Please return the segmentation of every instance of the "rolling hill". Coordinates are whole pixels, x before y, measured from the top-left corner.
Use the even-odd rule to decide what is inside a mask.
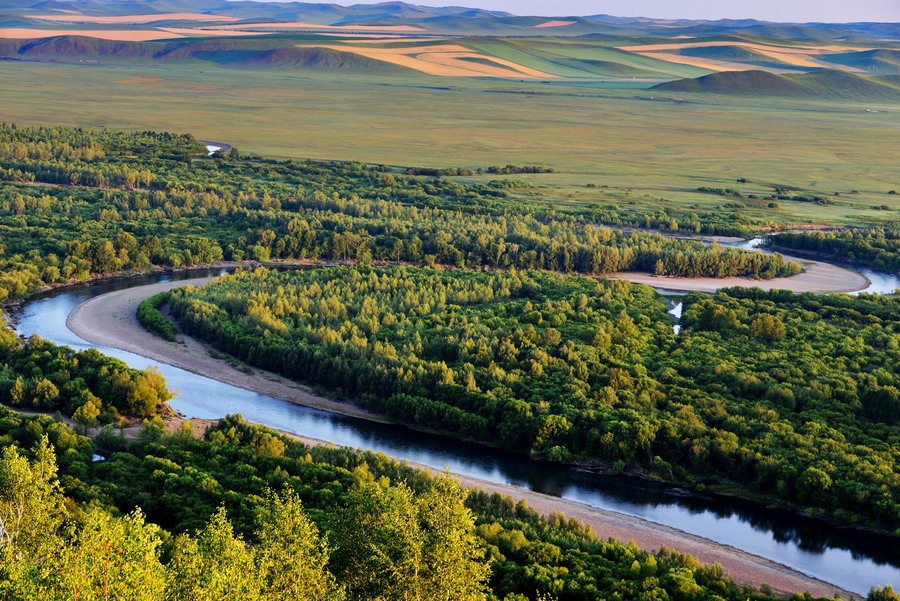
[[[891,24],[870,23],[834,24],[779,24],[748,19],[707,21],[668,20],[597,15],[582,17],[567,15],[518,16],[503,12],[457,6],[430,7],[401,2],[387,2],[346,6],[323,3],[210,0],[42,0],[7,0],[0,9],[0,22],[4,16],[17,15],[40,21],[40,17],[57,15],[112,16],[195,13],[222,15],[245,22],[259,20],[308,23],[329,26],[408,26],[420,28],[430,33],[452,33],[549,36],[574,36],[598,33],[622,37],[651,36],[655,37],[740,35],[766,37],[787,40],[900,41],[900,30]],[[544,25],[549,22],[556,23],[549,28]]]
[[[859,69],[872,74],[900,74],[900,50],[876,49],[872,50],[855,52],[832,55],[824,58],[826,61]]]
[[[415,70],[436,76],[554,79],[564,79],[601,84],[628,79],[643,87],[674,78],[696,78],[716,72],[763,70],[779,75],[836,69],[858,74],[887,75],[900,73],[900,32],[889,24],[780,24],[747,19],[710,21],[668,20],[608,16],[518,16],[503,12],[454,6],[437,8],[399,2],[344,6],[320,3],[211,0],[7,0],[0,9],[0,59],[9,61],[96,62],[202,61],[223,66],[288,69],[390,72]],[[879,97],[893,93],[893,87],[844,79],[819,91],[814,80],[768,79],[758,83],[758,75],[732,76],[672,84],[677,87],[725,93],[795,95],[823,95],[836,98]]]
[[[825,70],[812,73],[781,75],[761,71],[722,72],[691,79],[684,79],[656,85],[650,90],[683,93],[703,93],[748,96],[767,96],[805,98],[820,98],[866,100],[900,100],[900,88],[890,84],[853,74],[831,70]]]
[[[34,60],[64,62],[92,60],[120,61],[133,60],[174,61],[204,61],[221,65],[260,68],[293,68],[300,69],[392,72],[405,71],[402,67],[349,52],[317,47],[298,47],[292,43],[286,45],[285,41],[256,39],[239,41],[230,39],[193,40],[169,42],[123,42],[76,36],[58,36],[33,40],[0,40],[0,59],[13,60]]]

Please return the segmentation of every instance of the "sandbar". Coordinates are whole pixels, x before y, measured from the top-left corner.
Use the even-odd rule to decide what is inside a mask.
[[[694,278],[659,276],[646,272],[621,272],[608,275],[608,279],[620,279],[664,289],[688,292],[694,291],[712,293],[722,288],[735,287],[756,287],[766,290],[788,290],[798,293],[832,293],[855,292],[868,288],[870,282],[866,277],[853,270],[822,262],[783,255],[785,260],[800,262],[804,269],[802,273],[789,277],[775,278],[767,280],[757,280],[741,277],[717,278]]]

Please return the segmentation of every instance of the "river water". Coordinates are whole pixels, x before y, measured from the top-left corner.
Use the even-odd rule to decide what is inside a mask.
[[[856,271],[866,277],[870,282],[869,286],[862,290],[852,293],[854,295],[866,293],[875,294],[891,294],[900,288],[900,275],[876,271],[867,267],[838,262],[834,262],[834,264]],[[757,251],[767,253],[771,253],[774,251],[768,249],[763,246],[764,241],[762,237],[755,237],[745,241],[727,245],[734,248]],[[790,254],[790,251],[785,251],[785,254]]]
[[[212,419],[239,412],[249,421],[346,446],[382,452],[390,456],[495,482],[550,494],[660,523],[768,558],[815,577],[863,595],[874,585],[900,584],[900,546],[891,537],[839,528],[786,512],[766,509],[754,503],[725,498],[699,498],[682,495],[675,488],[623,477],[596,476],[557,465],[534,461],[524,456],[420,432],[396,425],[382,424],[307,408],[225,384],[163,364],[159,369],[177,395],[169,404],[189,416]],[[162,281],[191,278],[209,274],[195,272],[183,274],[147,276],[65,289],[29,301],[18,315],[17,333],[27,336],[35,334],[58,343],[81,349],[92,347],[69,330],[65,324],[68,314],[83,301],[113,290]],[[102,352],[119,358],[138,369],[158,363],[117,349],[99,347]]]

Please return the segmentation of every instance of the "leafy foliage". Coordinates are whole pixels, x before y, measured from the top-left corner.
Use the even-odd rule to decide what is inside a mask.
[[[20,541],[0,555],[0,592],[9,599],[91,596],[132,587],[132,593],[109,598],[162,599],[198,598],[329,599],[379,598],[390,599],[581,599],[716,598],[738,601],[775,601],[772,595],[733,584],[717,566],[702,566],[691,558],[664,549],[654,554],[613,540],[600,541],[576,521],[557,516],[545,519],[525,505],[497,494],[467,493],[446,476],[434,477],[378,454],[323,447],[312,448],[231,416],[209,430],[206,441],[172,437],[161,443],[146,443],[113,455],[77,478],[63,467],[61,491],[52,469],[53,448],[41,441],[31,462],[15,445],[27,444],[26,431],[66,428],[44,417],[24,418],[0,409],[0,431],[12,442],[0,463],[0,474],[31,472],[14,491],[27,498],[36,518],[57,520],[52,524],[31,524],[32,546],[46,550],[41,565]],[[258,453],[252,442],[266,433],[282,441],[285,454],[278,457]],[[72,511],[62,502],[62,491],[93,504],[86,512]],[[128,511],[150,493],[158,503],[116,518],[101,507]],[[182,519],[187,507],[194,507],[199,521],[195,528]],[[174,539],[154,524],[175,523]],[[115,558],[96,555],[101,548],[116,549]],[[163,481],[178,497],[158,491]]]
[[[507,188],[509,181],[461,183],[450,179],[409,177],[382,167],[351,163],[279,160],[233,155],[204,158],[203,146],[190,136],[56,128],[21,128],[0,124],[0,290],[0,299],[21,297],[42,285],[87,279],[90,275],[160,266],[177,267],[212,263],[223,260],[290,260],[317,259],[404,262],[476,267],[511,267],[585,273],[605,273],[633,269],[653,270],[661,263],[668,275],[744,275],[764,278],[796,272],[800,265],[787,263],[781,257],[713,247],[642,232],[629,232],[598,227],[596,222],[624,223],[618,212],[575,211],[560,213],[516,198]],[[644,218],[627,224],[678,229],[677,221],[652,222]]]
[[[0,402],[14,406],[45,411],[61,410],[88,426],[115,421],[122,414],[140,417],[149,417],[157,414],[172,396],[157,369],[152,367],[142,371],[131,368],[121,361],[104,355],[93,349],[77,352],[67,347],[58,346],[35,335],[26,341],[21,341],[10,335],[0,339]],[[11,332],[3,327],[0,335]]]
[[[160,312],[160,308],[168,302],[170,294],[167,292],[162,292],[148,298],[141,302],[137,309],[136,314],[138,320],[145,329],[160,337],[170,341],[177,341],[177,333],[173,324]]]
[[[842,230],[827,232],[816,232],[812,233],[796,232],[783,233],[767,237],[767,244],[779,248],[825,254],[838,257],[842,260],[861,263],[890,272],[900,272],[900,230],[893,228],[874,228],[866,230]]]
[[[895,297],[820,296],[732,289],[710,297],[695,293],[686,298],[682,336],[673,336],[664,306],[650,289],[621,282],[533,273],[481,273],[343,267],[317,270],[280,272],[262,269],[230,275],[202,288],[177,290],[172,297],[173,312],[184,328],[245,361],[328,389],[397,419],[561,461],[584,460],[613,465],[637,464],[679,481],[731,487],[733,482],[767,497],[820,510],[843,522],[862,522],[895,530],[900,524],[900,478],[897,449],[900,402],[894,366],[900,364],[900,308]]]

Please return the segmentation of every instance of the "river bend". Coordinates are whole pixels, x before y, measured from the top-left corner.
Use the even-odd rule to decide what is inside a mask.
[[[738,499],[700,498],[680,494],[679,489],[628,478],[596,476],[559,466],[533,461],[527,457],[411,430],[405,427],[316,410],[246,390],[164,364],[158,366],[177,396],[169,405],[189,416],[212,419],[239,412],[249,421],[341,445],[375,451],[400,459],[492,482],[540,492],[665,525],[769,559],[849,591],[865,595],[873,585],[900,584],[900,546],[891,537],[835,527],[787,512],[771,510]],[[26,336],[35,335],[79,349],[95,347],[72,333],[65,324],[70,312],[87,300],[112,291],[176,279],[197,278],[198,273],[146,276],[63,289],[27,302],[18,316],[17,333]],[[138,368],[159,364],[138,355],[103,346],[97,348]]]

